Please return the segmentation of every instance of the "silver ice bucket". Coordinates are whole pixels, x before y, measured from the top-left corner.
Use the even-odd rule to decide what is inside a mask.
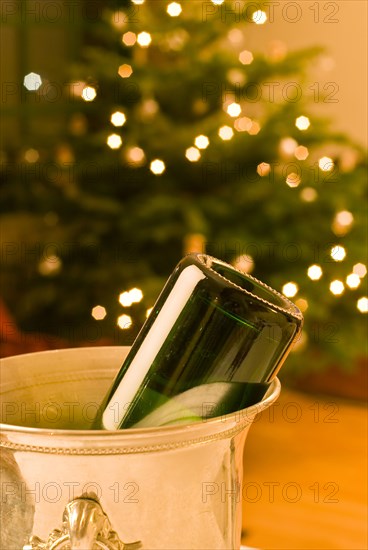
[[[260,403],[236,413],[188,425],[116,431],[98,431],[90,429],[101,401],[129,348],[106,347],[49,351],[11,357],[1,360],[1,544],[1,549],[12,550],[106,549],[113,550],[140,548],[144,550],[206,550],[239,549],[241,538],[241,495],[243,452],[247,432],[257,413],[269,407],[278,397],[281,388],[277,379],[273,382],[266,396]]]

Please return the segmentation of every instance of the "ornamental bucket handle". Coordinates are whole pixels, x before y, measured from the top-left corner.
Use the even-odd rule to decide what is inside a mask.
[[[1,524],[0,547],[9,550],[106,550],[195,550],[239,550],[242,524],[241,488],[244,444],[249,428],[257,414],[271,405],[280,394],[280,382],[275,378],[262,402],[235,413],[187,425],[108,431],[91,429],[100,404],[129,348],[115,347],[97,347],[40,352],[1,359],[1,437],[0,441],[1,497]]]

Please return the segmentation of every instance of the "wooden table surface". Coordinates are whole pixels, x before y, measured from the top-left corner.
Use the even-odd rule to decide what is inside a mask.
[[[263,412],[251,428],[245,445],[244,462],[244,477],[242,490],[244,535],[242,540],[243,544],[265,550],[301,549],[306,550],[368,550],[367,515],[367,487],[368,453],[367,444],[368,424],[367,410],[364,405],[335,398],[304,394],[283,388],[278,402],[267,411]]]

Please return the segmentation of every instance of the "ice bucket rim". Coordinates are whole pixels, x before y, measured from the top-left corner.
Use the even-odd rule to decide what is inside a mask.
[[[242,431],[246,425],[251,424],[256,414],[269,407],[278,398],[281,388],[280,379],[274,378],[266,395],[261,401],[250,407],[225,415],[194,423],[159,427],[139,428],[132,428],[124,430],[101,430],[59,429],[28,427],[0,422],[0,430],[11,436],[12,442],[9,441],[9,446],[1,437],[0,446],[13,447],[18,445],[23,446],[21,441],[22,437],[37,436],[43,440],[52,438],[63,442],[63,446],[69,442],[70,446],[76,445],[79,439],[84,438],[91,446],[92,442],[99,443],[104,442],[104,446],[110,447],[114,444],[144,447],[150,442],[153,447],[160,446],[159,442],[161,439],[174,441],[191,442],[195,443],[218,437],[224,437]],[[100,346],[96,347],[69,348],[53,350],[48,350],[0,358],[0,364],[6,364],[16,358],[20,361],[27,357],[41,355],[58,355],[78,352],[83,353],[93,352],[102,353],[107,350],[111,353],[125,352],[128,346]],[[77,448],[75,454],[79,454]]]

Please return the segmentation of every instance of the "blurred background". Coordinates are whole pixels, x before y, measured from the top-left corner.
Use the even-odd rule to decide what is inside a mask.
[[[266,282],[293,299],[305,314],[305,330],[284,370],[288,380],[320,374],[319,382],[338,392],[359,380],[352,392],[363,393],[367,301],[365,248],[366,144],[367,125],[366,6],[365,2],[275,2],[261,4],[215,0],[179,3],[147,0],[23,2],[2,2],[1,203],[2,251],[2,355],[52,347],[132,342],[170,272],[184,252],[203,251],[228,261]]]
[[[131,344],[173,268],[185,252],[206,252],[227,261],[282,292],[297,304],[305,315],[305,329],[280,374],[284,388],[280,411],[291,402],[299,404],[303,413],[301,422],[282,414],[277,424],[270,416],[255,427],[248,446],[247,482],[263,484],[265,472],[275,467],[281,489],[294,476],[303,493],[297,507],[279,489],[280,500],[246,500],[244,538],[246,543],[271,548],[367,548],[363,525],[364,480],[353,477],[363,470],[366,453],[361,402],[367,396],[366,339],[368,301],[366,284],[367,104],[367,3],[359,0],[278,2],[133,0],[56,0],[1,1],[1,262],[1,356],[60,347]],[[294,518],[292,536],[282,527],[285,516]],[[288,386],[310,391],[312,397],[301,396]],[[265,453],[270,444],[288,453]],[[320,394],[333,396],[334,401],[314,399]],[[317,532],[309,528],[320,517]]]

